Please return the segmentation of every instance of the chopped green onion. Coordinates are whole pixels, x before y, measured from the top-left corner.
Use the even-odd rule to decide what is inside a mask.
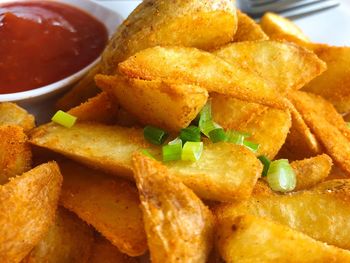
[[[281,160],[271,161],[269,169],[267,175],[267,180],[272,190],[282,192],[286,192],[294,190],[296,186],[296,176],[294,172],[287,159],[279,159]]]
[[[209,132],[209,137],[212,142],[215,143],[223,141],[227,141],[227,136],[224,130],[225,129],[220,128],[216,128],[218,129],[215,129]]]
[[[211,101],[208,101],[204,107],[202,109],[199,115],[199,124],[200,126],[201,122],[205,122],[211,120],[212,120],[211,103]]]
[[[198,127],[199,127],[201,132],[208,137],[209,137],[209,132],[213,130],[221,127],[212,120],[211,103],[211,101],[208,101],[201,111],[199,115]]]
[[[350,122],[346,122],[347,127],[350,128]]]
[[[241,134],[237,132],[233,131],[228,131],[227,133],[226,131],[227,137],[227,141],[231,143],[233,143],[239,145],[243,145],[245,137]]]
[[[61,110],[60,110],[55,113],[51,120],[56,123],[61,125],[67,128],[69,128],[73,127],[77,119],[78,118],[74,116]]]
[[[194,126],[189,126],[189,127],[182,129],[181,129],[179,137],[185,144],[188,141],[196,142],[200,142],[201,141],[201,137],[200,130],[198,127]]]
[[[146,126],[144,129],[144,135],[145,139],[151,143],[156,145],[160,145],[164,143],[164,142],[168,136],[168,135],[164,130],[151,126]]]
[[[215,129],[222,128],[220,125],[211,120],[207,120],[209,121],[201,122],[199,123],[199,127],[201,132],[208,137],[209,137],[209,133],[213,130]]]
[[[252,136],[252,135],[251,133],[239,131],[232,130],[230,131],[229,131],[231,135],[240,135],[244,137],[244,138],[248,138]]]
[[[270,165],[271,162],[266,156],[262,155],[257,158],[260,160],[264,167],[263,166],[262,177],[268,176],[267,175]]]
[[[182,152],[181,159],[185,161],[197,161],[200,159],[203,149],[203,142],[186,142],[183,147]]]
[[[163,161],[167,162],[168,161],[172,161],[181,160],[182,148],[182,140],[178,138],[173,141],[169,142],[169,144],[162,147],[162,151]]]
[[[255,153],[255,151],[256,153],[259,147],[259,144],[249,141],[244,140],[243,145]]]
[[[146,149],[142,149],[140,152],[148,157],[153,158],[151,159],[155,159],[155,157]]]

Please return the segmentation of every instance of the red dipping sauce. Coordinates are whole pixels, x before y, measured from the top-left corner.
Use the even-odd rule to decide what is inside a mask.
[[[74,7],[52,1],[27,1],[23,2],[13,2],[0,5],[0,94],[12,93],[30,90],[50,84],[65,78],[79,71],[95,60],[102,52],[107,42],[108,37],[106,28],[103,24],[87,13]]]

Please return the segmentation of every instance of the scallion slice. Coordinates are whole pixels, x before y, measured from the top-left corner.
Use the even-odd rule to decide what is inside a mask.
[[[164,130],[151,126],[146,126],[144,129],[144,135],[145,139],[151,143],[156,145],[160,145],[164,143],[164,142],[168,136],[168,135]]]
[[[216,128],[218,129],[215,129],[209,132],[209,137],[212,142],[215,143],[223,141],[227,141],[227,137],[228,138],[224,130],[225,129],[220,128]]]
[[[257,158],[260,160],[264,167],[263,166],[262,177],[268,176],[267,175],[270,165],[271,162],[266,156],[262,155]]]
[[[183,147],[182,152],[181,159],[185,161],[198,161],[200,158],[202,154],[203,148],[203,142],[186,142]]]
[[[243,145],[245,137],[244,136],[244,135],[234,131],[228,131],[226,132],[227,136],[227,141],[231,143],[233,143],[239,145]]]
[[[77,119],[78,118],[74,116],[61,110],[60,110],[55,113],[51,120],[56,123],[61,125],[67,128],[69,128],[73,127]]]
[[[347,127],[350,128],[350,122],[346,122]]]
[[[271,161],[269,169],[267,175],[267,180],[272,190],[282,192],[288,192],[293,190],[296,186],[296,176],[294,172],[287,159],[279,159],[281,160]]]
[[[182,141],[184,143],[186,143],[188,141],[196,142],[200,142],[201,140],[201,135],[200,130],[198,127],[194,126],[190,125],[192,126],[186,127],[188,128],[181,129],[179,137]]]
[[[256,153],[259,147],[259,144],[255,143],[250,141],[244,140],[243,145],[255,153],[255,151]]]
[[[147,149],[143,149],[141,150],[140,151],[140,152],[148,157],[153,158],[151,159],[155,159],[155,158]]]
[[[163,161],[167,162],[168,161],[172,161],[181,160],[182,148],[182,140],[178,138],[173,141],[169,142],[169,144],[162,147],[162,151]]]

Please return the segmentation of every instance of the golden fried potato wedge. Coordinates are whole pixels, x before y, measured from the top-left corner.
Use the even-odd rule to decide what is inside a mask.
[[[34,116],[30,114],[24,109],[13,103],[7,102],[3,102],[1,103],[0,104],[0,125],[17,125],[23,128],[25,132],[27,132],[33,128],[35,127],[35,121]]]
[[[73,108],[68,111],[68,113],[78,118],[77,120],[80,122],[83,121],[92,121],[104,123],[109,124],[113,124],[117,122],[119,113],[119,105],[114,101],[110,97],[107,93],[103,92],[85,102],[80,105]]]
[[[316,78],[303,88],[303,90],[320,95],[331,102],[340,113],[346,113],[350,111],[350,88],[349,79],[350,69],[349,65],[350,61],[350,47],[338,47],[321,44],[313,44],[312,49],[318,57],[327,63],[327,70],[320,76]]]
[[[103,237],[99,235],[96,235],[94,244],[93,245],[91,255],[89,259],[88,263],[137,263],[140,261],[136,258],[134,258],[127,256],[127,255],[120,252],[117,247],[113,246],[108,240]]]
[[[139,207],[140,202],[138,196],[137,189],[130,182],[115,178],[111,178],[102,173],[79,165],[69,161],[59,163],[64,179],[60,201],[64,207],[76,213],[79,217],[92,226],[104,236],[122,252],[132,256],[138,256],[143,254],[147,249],[146,237],[143,226],[141,209]]]
[[[79,123],[68,129],[55,125],[45,125],[37,129],[33,132],[31,142],[38,146],[44,147],[65,155],[87,165],[95,167],[118,176],[123,176],[129,179],[133,178],[131,162],[132,153],[147,148],[156,158],[161,158],[161,151],[160,147],[155,147],[146,142],[144,138],[142,129],[121,127],[117,126],[108,126],[100,124],[86,123]],[[170,171],[202,198],[223,201],[228,201],[237,199],[248,198],[258,178],[261,174],[262,168],[261,164],[251,151],[242,146],[226,143],[219,143],[213,144],[206,144],[200,161],[195,163],[180,161],[170,162],[166,163]]]
[[[210,211],[195,194],[180,181],[176,178],[172,177],[166,167],[162,165],[158,162],[140,153],[136,153],[133,157],[134,174],[137,186],[139,190],[143,215],[152,262],[157,263],[170,262],[198,262],[205,263],[209,255],[213,245],[214,223],[214,218]]]
[[[287,92],[287,87],[276,87],[271,83],[258,75],[253,71],[242,67],[242,64],[246,61],[230,60],[230,63],[213,54],[193,48],[179,47],[157,47],[142,50],[118,65],[119,71],[126,76],[130,78],[139,78],[145,80],[163,80],[172,81],[184,84],[191,84],[198,85],[205,88],[210,92],[214,92],[231,96],[246,101],[260,103],[276,107],[283,107],[280,96]]]
[[[322,147],[319,142],[306,124],[303,118],[292,103],[287,99],[286,103],[291,114],[292,119],[292,123],[290,131],[286,139],[285,143],[279,153],[280,158],[286,158],[290,160],[298,160],[311,157],[322,153],[323,151]]]
[[[137,117],[141,123],[151,125],[162,128],[169,131],[174,131],[178,132],[181,128],[187,127],[198,114],[205,104],[208,98],[208,93],[205,89],[198,86],[169,83],[161,81],[148,81],[137,79],[130,79],[117,75],[113,76],[103,75],[97,75],[95,79],[98,86],[116,98],[123,108]]]
[[[304,46],[308,46],[310,40],[295,23],[288,19],[271,12],[267,12],[261,19],[260,24],[261,28],[271,39],[280,40],[285,40],[289,42],[293,42],[299,45]]]
[[[51,263],[67,263],[76,262],[87,263],[94,240],[94,234],[93,229],[75,215],[62,207],[59,207],[57,211],[55,222],[50,228],[45,236],[22,262],[23,263],[40,263],[44,262]]]
[[[284,143],[288,134],[289,130],[291,126],[291,116],[289,111],[282,110],[270,108],[268,108],[260,114],[253,117],[251,121],[241,126],[241,130],[249,133],[253,135],[246,140],[248,140],[259,144],[259,147],[256,153],[257,156],[264,155],[270,159],[274,159]]]
[[[327,108],[324,107],[325,103],[319,103],[320,97],[301,91],[295,91],[289,94],[289,97],[305,121],[317,138],[323,145],[327,154],[329,154],[337,165],[349,174],[350,172],[350,141],[342,132],[338,127],[334,125],[336,116],[336,114],[334,120],[329,121],[332,115],[327,114],[325,116],[322,112],[327,112]]]
[[[55,162],[51,162],[39,166],[20,176],[11,179],[9,183],[0,186],[0,262],[20,262],[35,246],[45,235],[54,219],[61,187],[62,179],[58,166]]]
[[[225,46],[214,52],[214,54],[230,63],[235,63],[239,62],[243,67],[257,73],[261,77],[267,80],[279,91],[283,92],[284,90],[299,89],[326,70],[326,64],[317,57],[313,52],[306,49],[287,42],[282,42],[270,40],[264,41],[256,41],[237,43],[232,43]]]
[[[96,73],[111,74],[116,73],[118,63],[139,51],[147,48],[159,45],[174,45],[194,47],[206,50],[212,50],[232,41],[237,27],[237,17],[235,4],[235,0],[219,0],[215,1],[207,0],[198,0],[190,1],[176,0],[172,1],[154,0],[148,0],[142,2],[119,27],[108,44],[102,56],[102,60],[99,66],[92,71],[84,78],[68,93],[60,100],[59,104],[60,108],[64,109],[69,105],[68,109],[76,105],[95,95],[97,89],[93,84],[93,79]]]
[[[246,202],[220,206],[216,209],[216,213],[219,218],[222,218],[247,214],[266,218],[288,226],[294,229],[304,233],[315,239],[341,248],[350,249],[350,242],[349,238],[350,232],[350,227],[347,221],[350,215],[350,205],[348,201],[350,196],[350,179],[344,179],[342,180],[336,180],[326,181],[317,185],[315,189],[296,192],[284,195],[272,194],[256,194]]]
[[[258,24],[251,18],[246,14],[238,10],[237,9],[237,13],[238,23],[237,30],[234,36],[233,42],[249,41],[266,40],[270,38],[264,33],[264,32],[260,26],[259,24]]]
[[[29,144],[27,136],[23,130],[20,126],[12,125],[4,125],[0,127],[0,138],[1,136],[0,145],[0,184],[3,184],[7,182],[9,178],[19,175],[30,170],[32,163],[32,155],[31,148]]]
[[[287,227],[265,219],[247,215],[237,217],[226,218],[219,223],[217,237],[217,247],[226,263],[241,262],[259,262],[263,263],[282,262],[298,262],[302,263],[321,262],[325,263],[332,262],[350,262],[350,252],[315,240],[306,235]]]
[[[306,189],[308,189],[316,185],[321,182],[328,177],[332,167],[332,160],[327,154],[323,154],[318,156],[302,160],[291,162],[291,165],[295,173],[297,178],[297,182],[296,186],[295,191]]]

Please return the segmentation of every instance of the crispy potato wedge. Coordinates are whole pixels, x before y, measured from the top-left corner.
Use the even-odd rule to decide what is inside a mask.
[[[336,180],[326,181],[317,185],[315,189],[296,192],[284,195],[272,194],[256,194],[247,201],[242,203],[237,203],[229,205],[222,205],[216,208],[216,214],[221,218],[246,214],[267,218],[290,227],[304,233],[317,240],[346,249],[350,249],[350,239],[349,241],[350,228],[348,221],[350,214],[350,207],[349,203],[350,193],[350,179],[344,179],[342,180]]]
[[[217,0],[219,1],[203,0],[186,1],[178,0],[171,1],[155,0],[148,0],[142,2],[129,16],[116,31],[103,53],[100,68],[91,72],[60,100],[59,105],[63,110],[63,106],[70,108],[79,104],[88,98],[94,96],[97,90],[93,83],[94,75],[98,73],[108,74],[112,74],[116,73],[118,63],[139,51],[147,48],[159,45],[174,45],[194,47],[206,50],[212,50],[232,41],[237,27],[237,17],[235,4],[235,0]]]
[[[25,132],[27,132],[33,128],[35,127],[35,121],[34,116],[30,114],[24,109],[13,103],[7,102],[3,102],[1,103],[0,104],[0,125],[17,125],[23,128]]]
[[[234,60],[230,60],[230,63],[213,54],[193,48],[177,47],[162,47],[159,46],[142,50],[118,65],[119,71],[126,76],[130,78],[138,78],[146,80],[163,80],[172,81],[184,84],[191,84],[198,85],[205,88],[210,92],[214,92],[231,96],[243,100],[251,102],[255,102],[271,106],[283,108],[283,104],[280,96],[287,92],[287,87],[275,87],[273,84],[261,77],[251,70],[242,67],[244,61]]]
[[[102,173],[79,165],[73,162],[68,161],[64,162],[60,162],[60,165],[64,179],[60,201],[64,207],[76,213],[79,217],[92,226],[103,235],[122,252],[132,256],[138,256],[144,254],[147,249],[146,236],[144,231],[141,211],[139,207],[140,202],[138,196],[137,189],[130,182],[115,178],[111,178]]]
[[[62,179],[58,166],[55,162],[51,162],[36,167],[30,171],[12,179],[7,184],[0,186],[0,262],[20,262],[35,246],[45,235],[54,219],[61,187]]]
[[[32,163],[32,155],[31,148],[26,135],[23,130],[20,126],[12,125],[4,125],[0,127],[0,135],[1,139],[0,144],[0,184],[3,184],[7,182],[9,178],[19,175],[30,170]]]
[[[327,154],[323,154],[318,156],[298,161],[291,162],[291,165],[296,175],[297,179],[297,183],[295,191],[303,190],[304,189],[308,189],[314,186],[323,181],[328,177],[332,167],[332,160]]]
[[[284,40],[295,43],[302,46],[308,46],[310,41],[309,39],[296,24],[289,20],[281,16],[271,12],[267,12],[260,20],[260,25],[263,31],[268,35],[270,39],[280,40]]]
[[[286,158],[290,160],[298,160],[311,157],[322,153],[323,149],[319,142],[306,124],[303,118],[292,103],[288,100],[286,100],[292,119],[292,124],[288,135],[286,139],[285,143],[279,153],[280,158]]]
[[[94,240],[94,234],[93,229],[75,215],[62,207],[59,207],[57,211],[55,222],[50,228],[48,232],[45,236],[22,262],[23,263],[40,263],[44,262],[49,263],[69,263],[76,262],[87,263]]]
[[[281,92],[292,89],[299,89],[326,70],[326,64],[322,61],[311,51],[287,42],[281,42],[269,40],[264,41],[257,41],[237,43],[232,43],[224,46],[213,53],[228,62],[236,64],[238,62],[245,68],[253,72],[256,72],[260,77],[269,81],[277,90]]]
[[[84,121],[92,121],[104,123],[109,124],[114,124],[118,120],[119,110],[119,105],[114,101],[110,97],[107,93],[103,92],[85,102],[80,105],[73,108],[67,112],[78,118],[77,121],[81,122]]]
[[[318,57],[327,63],[328,69],[320,76],[316,78],[303,88],[303,90],[317,94],[330,101],[340,113],[346,113],[350,111],[350,66],[350,47],[338,47],[321,44],[313,44],[312,49]]]
[[[145,141],[142,129],[120,127],[89,123],[79,123],[68,129],[55,125],[45,125],[37,129],[33,132],[31,142],[38,146],[44,147],[65,155],[87,165],[95,167],[118,176],[124,176],[129,179],[133,178],[131,162],[132,153],[147,148],[154,156],[159,157],[161,156],[160,148],[151,145]],[[251,151],[242,146],[226,143],[221,143],[213,144],[209,143],[205,145],[200,162],[193,163],[180,161],[166,163],[171,173],[172,173],[201,197],[207,199],[222,201],[228,201],[237,199],[248,198],[258,178],[261,174],[262,168],[261,164]]]
[[[89,259],[88,263],[137,263],[139,262],[137,258],[133,258],[128,256],[127,255],[122,253],[106,239],[100,235],[96,235],[94,243],[92,249],[91,255]]]
[[[350,262],[350,252],[315,240],[306,235],[285,226],[260,218],[248,215],[237,217],[226,218],[219,223],[217,237],[217,246],[221,255],[227,263],[240,262],[259,262],[264,263],[271,262],[298,262],[302,263],[321,262],[327,263],[330,262]]]
[[[259,144],[259,147],[256,153],[257,156],[261,155],[265,155],[270,159],[274,159],[284,143],[288,134],[289,130],[291,126],[291,116],[289,111],[279,110],[280,109],[267,108],[267,110],[256,116],[249,122],[241,126],[241,130],[253,135],[246,140],[248,140]]]
[[[177,131],[188,126],[196,117],[205,104],[208,98],[208,92],[203,88],[193,85],[186,85],[169,83],[161,81],[148,81],[136,79],[130,79],[117,75],[113,76],[103,75],[97,75],[95,79],[98,86],[116,98],[119,102],[126,110],[134,115],[139,119],[141,123],[158,127],[163,128],[169,131]]]
[[[152,262],[156,263],[189,262],[200,262],[205,263],[209,255],[213,245],[214,225],[214,218],[210,211],[195,194],[180,181],[171,175],[167,168],[156,161],[140,153],[133,155],[133,164],[135,175],[136,184],[139,190],[143,215]]]
[[[264,32],[260,26],[259,24],[258,24],[251,18],[246,14],[242,12],[239,10],[237,10],[237,14],[238,22],[237,30],[234,36],[233,42],[249,41],[266,40],[270,38],[264,33]]]
[[[317,138],[323,145],[327,154],[329,154],[337,165],[349,174],[350,172],[350,143],[347,137],[334,125],[328,121],[329,117],[321,115],[324,111],[323,104],[318,103],[317,96],[303,92],[299,91],[295,91],[289,94],[289,97],[297,109],[302,115],[305,121]]]

